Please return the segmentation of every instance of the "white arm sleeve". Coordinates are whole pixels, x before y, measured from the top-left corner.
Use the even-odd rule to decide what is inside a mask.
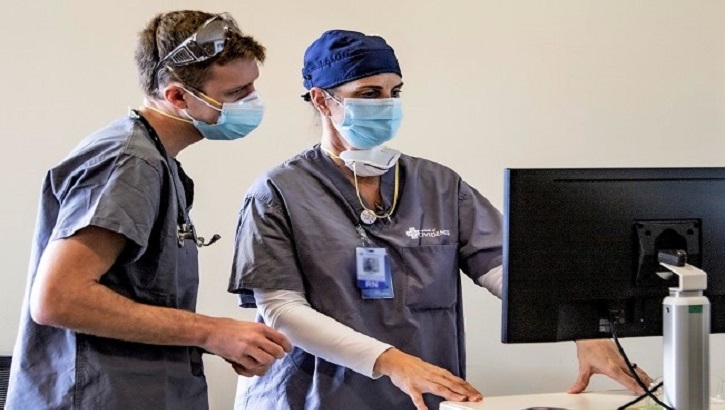
[[[500,299],[502,298],[502,294],[503,274],[502,267],[503,266],[499,265],[477,279],[476,282],[479,285],[485,288],[494,295]]]
[[[258,309],[266,324],[286,335],[292,343],[309,353],[328,361],[351,369],[356,372],[372,378],[378,378],[382,375],[373,372],[374,365],[378,357],[392,346],[360,333],[328,316],[321,313],[311,307],[301,292],[297,292],[285,290],[276,290],[254,289],[254,295]]]

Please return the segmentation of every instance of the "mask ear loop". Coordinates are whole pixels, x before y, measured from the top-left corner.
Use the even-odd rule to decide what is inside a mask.
[[[181,88],[200,101],[209,107],[217,111],[221,112],[224,110],[221,108],[219,108],[213,105],[209,102],[210,101],[216,104],[224,106],[223,105],[223,104],[208,96],[200,92],[200,93],[204,98],[198,96],[193,92],[182,86]],[[205,99],[209,99],[209,101],[208,101]]]
[[[172,119],[190,124],[193,124],[193,122],[194,121],[183,118],[172,115],[156,108],[148,105],[144,105],[144,107],[149,109],[161,115]]]
[[[332,100],[343,108],[343,121],[344,123],[345,108],[344,103],[339,101],[326,90],[322,89],[322,91],[326,94],[327,98],[325,98],[326,102],[328,100]],[[334,124],[339,127],[340,125],[332,117],[332,115],[328,116],[333,123]]]
[[[328,100],[330,99],[334,101],[338,104],[344,107],[344,102],[339,101],[326,90],[323,89],[323,91],[327,96],[326,100]]]
[[[200,91],[197,92],[205,98],[196,95],[196,93],[188,89],[186,86],[183,85],[179,87],[211,108],[221,113],[222,109],[212,105],[209,101],[221,106],[223,106],[222,103],[207,95]],[[180,80],[179,76],[173,68],[167,64],[166,67],[176,78],[179,83],[184,84],[184,82]]]

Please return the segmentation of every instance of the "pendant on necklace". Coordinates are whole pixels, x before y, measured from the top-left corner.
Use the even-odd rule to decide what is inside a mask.
[[[373,224],[376,220],[377,218],[376,214],[372,211],[368,209],[364,209],[360,214],[360,218],[363,223],[367,225]]]

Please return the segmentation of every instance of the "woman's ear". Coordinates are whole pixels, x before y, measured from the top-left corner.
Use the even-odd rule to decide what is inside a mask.
[[[328,102],[330,98],[328,94],[324,90],[320,88],[315,87],[310,90],[310,95],[311,101],[313,105],[323,116],[330,117],[332,113]]]

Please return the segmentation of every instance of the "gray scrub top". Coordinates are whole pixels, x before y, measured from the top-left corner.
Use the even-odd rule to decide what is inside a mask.
[[[190,239],[180,248],[177,243],[177,199],[173,186],[181,188],[179,197],[183,207],[191,204],[193,184],[185,176],[175,160],[165,161],[140,123],[127,117],[114,122],[85,139],[59,164],[50,170],[44,179],[19,332],[14,351],[6,407],[14,409],[208,409],[207,391],[200,349],[193,347],[155,346],[93,336],[59,328],[37,325],[30,316],[28,299],[41,255],[50,241],[68,237],[92,224],[126,236],[126,246],[110,270],[101,277],[101,283],[116,292],[140,303],[195,311],[198,283],[197,247]]]
[[[449,168],[430,161],[403,155],[400,159],[400,190],[397,208],[390,221],[381,218],[372,225],[362,225],[373,246],[385,248],[390,256],[395,298],[364,300],[356,285],[355,250],[362,243],[355,226],[361,225],[359,216],[362,211],[354,187],[317,145],[268,172],[255,182],[246,195],[237,228],[235,254],[229,290],[240,295],[240,303],[247,307],[255,306],[251,289],[283,289],[303,292],[314,309],[360,332],[390,344],[405,352],[447,369],[454,374],[465,378],[465,353],[460,270],[474,280],[502,263],[502,221],[500,212]],[[414,409],[413,402],[386,377],[375,380],[309,354],[296,347],[293,351],[272,366],[265,376],[252,378],[248,391],[238,393],[237,408],[260,409]],[[394,188],[394,168],[382,175],[381,186],[386,209],[390,207]],[[423,396],[429,408],[437,408],[442,399],[429,393]]]

